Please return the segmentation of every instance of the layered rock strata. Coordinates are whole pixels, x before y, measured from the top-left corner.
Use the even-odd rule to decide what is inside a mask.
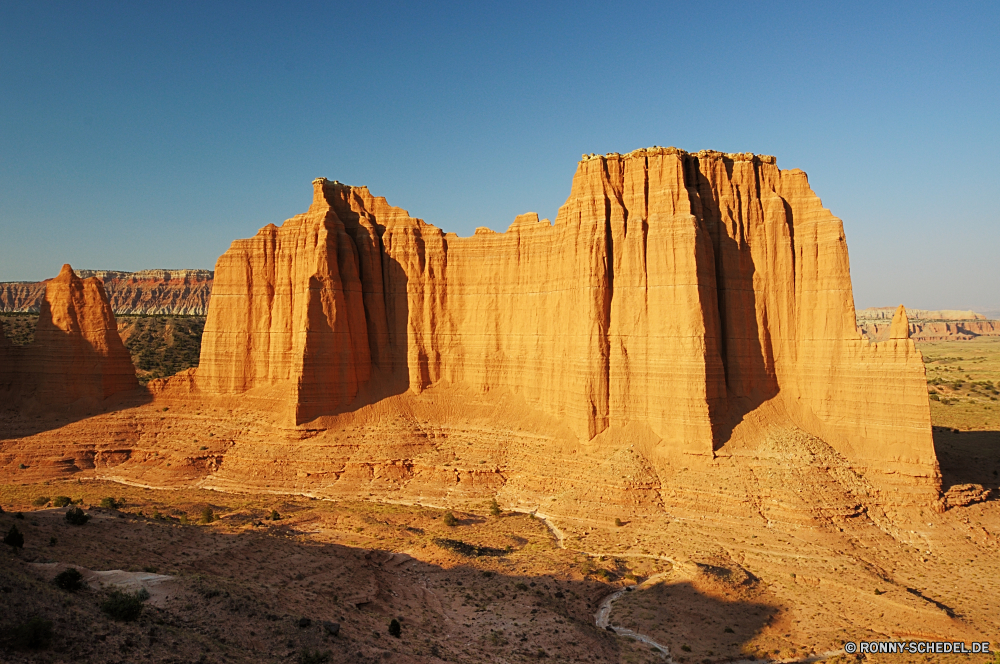
[[[414,218],[364,189],[316,179],[310,211],[234,244],[217,262],[215,288],[204,335],[197,382],[204,391],[227,394],[282,387],[295,424],[302,425],[406,389],[415,393],[437,384],[463,384],[481,393],[512,392],[543,412],[558,417],[583,440],[639,422],[660,438],[653,455],[681,452],[712,458],[746,416],[767,403],[767,413],[821,438],[860,467],[936,487],[937,478],[922,357],[907,337],[870,345],[856,329],[846,243],[841,222],[823,207],[800,170],[778,170],[773,157],[653,147],[623,155],[585,156],[578,167],[569,198],[553,223],[523,214],[503,234],[480,228],[473,237],[460,238]]]
[[[99,270],[77,270],[76,274],[82,279],[96,277],[102,281],[114,312],[120,314],[158,315],[163,314],[204,316],[207,312],[214,276],[210,270],[146,270],[134,272]],[[0,312],[31,312],[40,310],[47,282],[0,282]]]
[[[101,401],[116,393],[136,389],[138,385],[131,359],[117,332],[117,325],[101,280],[97,278],[81,279],[65,264],[57,278],[47,281],[33,343],[13,348],[4,336],[0,353],[6,376],[5,390],[16,398],[31,400],[40,407],[60,406],[83,399]]]

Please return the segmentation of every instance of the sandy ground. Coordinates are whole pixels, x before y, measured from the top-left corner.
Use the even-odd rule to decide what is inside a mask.
[[[0,550],[0,660],[16,662],[311,662],[316,661],[485,662],[663,662],[665,653],[625,636],[629,631],[649,638],[679,664],[830,659],[847,641],[911,639],[989,641],[1000,650],[1000,420],[947,420],[964,408],[992,413],[992,389],[983,384],[1000,365],[1000,356],[967,344],[930,357],[929,375],[954,364],[970,381],[966,405],[931,402],[944,500],[890,496],[872,486],[824,443],[797,430],[770,429],[751,445],[723,447],[715,460],[651,460],[638,431],[581,444],[562,438],[557,426],[501,395],[492,401],[430,390],[416,398],[394,397],[338,419],[328,431],[283,430],[261,415],[267,395],[211,402],[183,389],[160,393],[145,401],[56,418],[0,412],[0,532],[17,524],[26,538],[24,551]],[[138,623],[117,623],[101,613],[100,602],[114,583],[147,586],[152,595]],[[33,615],[52,620],[54,637],[45,650],[15,650],[12,631]],[[65,522],[63,511],[33,502],[62,495],[81,501],[93,518],[81,528]],[[65,565],[87,570],[89,586],[75,595],[55,588],[50,579]],[[990,656],[867,655],[892,662],[986,662]],[[606,612],[614,634],[594,622],[603,600],[626,587]],[[97,507],[105,496],[124,501],[119,511]],[[403,625],[399,640],[386,633],[393,617]],[[219,518],[211,523],[197,523],[206,506]],[[491,497],[505,510],[499,519],[488,512]],[[444,525],[445,510],[454,510],[458,525]],[[323,627],[324,621],[341,624],[335,637]],[[505,416],[503,429],[494,426],[497,411]]]

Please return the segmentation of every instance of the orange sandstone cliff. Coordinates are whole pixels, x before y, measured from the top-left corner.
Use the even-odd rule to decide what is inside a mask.
[[[47,281],[33,343],[22,347],[13,347],[5,337],[0,345],[0,378],[6,391],[15,398],[29,400],[42,408],[66,405],[80,400],[101,401],[117,393],[137,388],[138,384],[130,356],[118,334],[114,315],[101,281],[96,278],[81,279],[65,264],[57,278]]]
[[[858,468],[878,476],[883,483],[938,487],[922,357],[908,337],[871,344],[857,332],[843,223],[822,206],[801,170],[778,170],[773,157],[652,147],[624,155],[584,156],[554,225],[531,214],[519,216],[504,234],[478,228],[474,237],[461,238],[416,219],[366,190],[318,178],[309,211],[234,244],[218,261],[197,379],[200,389],[216,394],[267,393],[283,405],[292,424],[321,429],[325,418],[401,392],[417,393],[436,385],[461,384],[481,394],[506,391],[561,421],[581,440],[638,425],[655,436],[652,456],[682,453],[711,460],[754,424],[795,426],[823,439]]]

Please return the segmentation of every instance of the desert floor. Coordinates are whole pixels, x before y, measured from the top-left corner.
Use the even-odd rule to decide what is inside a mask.
[[[0,656],[10,662],[522,662],[662,662],[667,653],[626,635],[636,632],[663,646],[674,663],[695,664],[749,660],[846,662],[845,641],[932,639],[987,641],[1000,650],[1000,500],[1000,411],[992,397],[1000,376],[1000,342],[983,341],[924,344],[929,379],[939,399],[931,401],[936,446],[949,503],[885,510],[867,503],[863,481],[837,465],[818,442],[777,437],[753,453],[753,473],[742,470],[745,461],[722,459],[710,469],[677,468],[669,482],[701,488],[697,494],[659,490],[663,501],[655,510],[629,509],[574,516],[565,507],[573,497],[522,508],[502,490],[498,516],[484,498],[448,504],[456,521],[448,526],[444,500],[407,501],[392,492],[366,491],[368,500],[281,495],[261,491],[197,489],[180,481],[155,486],[185,459],[203,464],[183,466],[195,476],[225,451],[226,427],[250,427],[246,422],[222,423],[207,408],[195,415],[157,402],[123,412],[166,429],[202,432],[184,448],[154,450],[156,437],[127,444],[145,449],[129,463],[145,465],[144,482],[113,482],[97,473],[26,461],[31,445],[72,444],[87,422],[71,422],[40,433],[18,419],[22,437],[0,441],[4,470],[0,492],[0,535],[15,525],[24,534],[24,548],[0,550]],[[496,449],[476,447],[455,436],[434,442],[442,469],[498,464]],[[138,621],[114,621],[100,609],[114,583],[151,592]],[[991,655],[867,655],[880,662],[987,662]],[[51,622],[52,637],[44,648],[24,648],[25,627],[33,616]],[[89,584],[77,592],[62,591],[51,580],[68,565],[80,568]],[[82,527],[67,523],[58,495],[78,501],[93,518]],[[606,617],[614,632],[594,624],[603,602],[620,590]],[[760,503],[743,515],[734,496],[753,491]],[[398,639],[387,632],[393,617],[402,625]],[[586,451],[564,457],[589,465]],[[115,498],[117,508],[99,507],[104,498]],[[330,635],[325,622],[339,623],[339,633]],[[121,412],[94,417],[120,422]]]

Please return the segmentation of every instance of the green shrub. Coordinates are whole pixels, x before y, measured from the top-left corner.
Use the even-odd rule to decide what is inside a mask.
[[[26,649],[42,649],[48,647],[52,637],[52,622],[39,617],[32,617],[27,621],[16,626],[13,630],[13,640],[16,647]]]
[[[105,509],[117,509],[122,506],[122,501],[118,501],[112,497],[105,497],[100,501],[100,506]]]
[[[87,523],[90,519],[90,515],[86,514],[80,507],[73,507],[68,509],[65,515],[66,521],[72,525],[77,525],[81,526]]]
[[[501,517],[501,510],[495,498],[491,500],[489,509],[491,516],[496,517]]]
[[[50,498],[46,496],[37,496],[32,502],[33,506],[40,507],[47,505],[50,501]]]
[[[615,522],[614,522],[616,527],[620,527],[624,526],[624,524],[621,520],[620,518],[615,518]]]
[[[23,549],[24,541],[24,537],[15,524],[13,524],[7,534],[3,539],[3,543],[10,546],[15,549]]]
[[[64,507],[72,503],[71,497],[65,496],[57,496],[51,500],[55,507]]]
[[[201,513],[200,522],[204,524],[212,523],[215,519],[214,513],[210,506],[206,506]]]
[[[83,576],[76,568],[67,568],[58,574],[54,580],[55,585],[62,589],[70,592],[74,592],[82,587],[82,582]]]
[[[447,511],[444,515],[443,520],[445,525],[451,527],[458,525],[458,521],[451,511]]]
[[[125,622],[134,621],[142,614],[143,604],[150,596],[146,588],[133,592],[118,590],[111,591],[106,599],[100,605],[101,610],[113,619]]]
[[[388,631],[389,635],[399,639],[401,635],[401,626],[399,622],[395,617],[390,622],[388,627]]]
[[[502,549],[474,545],[458,540],[442,538],[433,538],[433,543],[442,548],[467,557],[479,557],[488,556],[497,557],[506,555],[509,551]]]
[[[277,510],[273,509],[272,510],[270,514],[269,519],[273,521],[276,521],[281,519],[281,517]]]

